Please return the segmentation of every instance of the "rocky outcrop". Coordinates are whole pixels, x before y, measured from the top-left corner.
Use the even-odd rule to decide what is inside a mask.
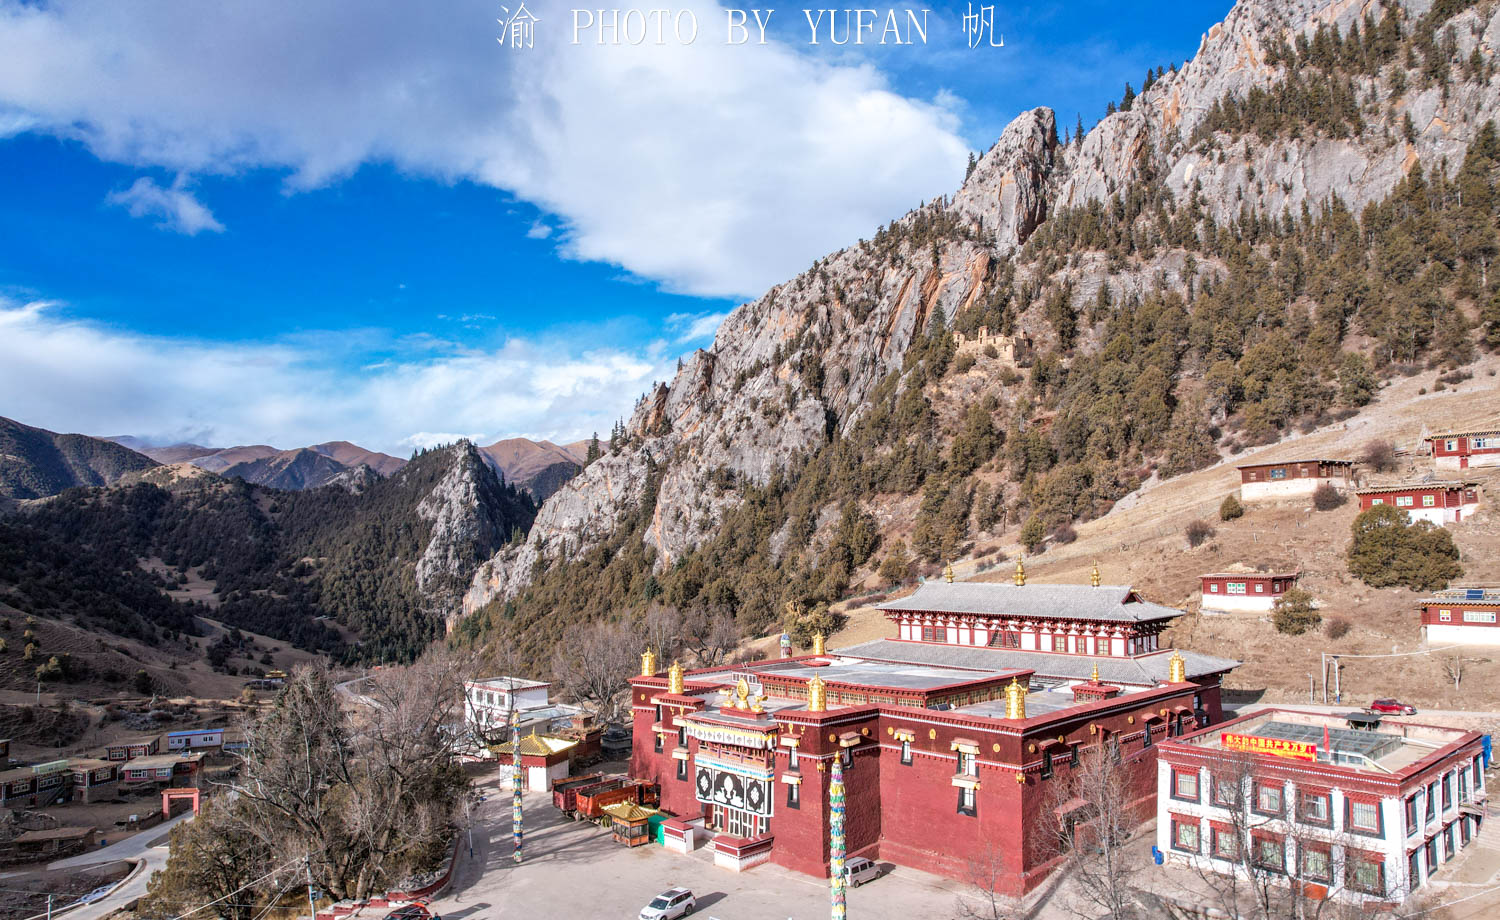
[[[665,566],[704,537],[738,494],[720,487],[726,476],[761,483],[859,418],[875,384],[900,365],[911,342],[939,311],[949,319],[981,301],[999,263],[1018,252],[1044,222],[1071,208],[1109,201],[1136,181],[1160,181],[1181,202],[1191,196],[1220,226],[1247,212],[1274,215],[1316,208],[1336,197],[1354,210],[1383,197],[1414,167],[1455,170],[1480,127],[1500,111],[1500,84],[1460,73],[1445,89],[1394,76],[1395,64],[1375,76],[1352,77],[1363,126],[1344,138],[1305,130],[1264,140],[1256,136],[1206,135],[1201,130],[1218,100],[1270,88],[1286,76],[1269,49],[1327,24],[1346,30],[1384,7],[1354,0],[1246,0],[1204,36],[1193,58],[1139,94],[1130,109],[1107,117],[1075,143],[1059,144],[1053,112],[1037,108],[1017,116],[951,199],[932,201],[729,314],[710,348],[686,360],[674,379],[643,398],[630,421],[631,445],[592,464],[544,503],[526,546],[507,550],[480,567],[465,600],[468,611],[522,590],[536,563],[600,541],[653,488],[653,514],[644,536]],[[1091,253],[1040,278],[1033,264],[1018,265],[1018,276],[1041,285],[1068,283],[1077,304],[1107,283],[1116,294],[1140,293],[1161,284],[1180,289],[1213,267],[1162,246],[1149,259],[1123,268]],[[1478,6],[1457,13],[1444,29],[1462,62],[1476,49],[1486,62],[1500,49],[1500,12],[1485,17]],[[1043,342],[1052,332],[1033,309],[1018,319],[1019,333]],[[1430,0],[1410,0],[1402,5],[1410,21],[1428,12]]]

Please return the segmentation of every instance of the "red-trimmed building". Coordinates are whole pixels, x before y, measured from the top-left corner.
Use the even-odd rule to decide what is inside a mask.
[[[1495,466],[1500,465],[1500,429],[1484,429],[1471,431],[1442,433],[1430,436],[1425,439],[1430,446],[1434,467],[1438,469],[1467,469],[1473,467]]]
[[[1353,461],[1330,459],[1309,459],[1241,465],[1237,467],[1241,475],[1240,497],[1245,501],[1289,499],[1311,496],[1321,484],[1327,483],[1342,491],[1347,491],[1354,486]]]
[[[1267,709],[1161,744],[1158,751],[1157,846],[1171,860],[1223,872],[1297,881],[1311,897],[1374,904],[1404,901],[1475,837],[1486,812],[1481,735],[1476,732],[1406,723],[1383,725],[1378,717]]]
[[[1422,629],[1426,642],[1431,645],[1467,644],[1472,645],[1500,645],[1500,598],[1500,587],[1457,587],[1437,592],[1432,596],[1421,601]]]
[[[963,879],[973,854],[995,852],[1003,860],[1003,894],[1020,895],[1039,884],[1060,857],[1048,849],[1043,812],[1083,751],[1114,744],[1131,759],[1151,758],[1160,740],[1221,719],[1219,681],[1238,662],[1157,648],[1159,630],[1180,612],[1145,602],[1126,586],[1029,585],[1019,585],[931,582],[906,598],[882,605],[903,638],[873,641],[827,654],[816,644],[812,655],[701,671],[656,673],[648,655],[642,675],[631,680],[634,732],[631,776],[661,785],[661,808],[714,834],[715,862],[739,869],[765,859],[810,875],[827,876],[829,855],[828,767],[841,757],[847,790],[846,851]],[[1149,815],[1153,793],[1146,770],[1136,806]]]
[[[1473,515],[1479,506],[1479,483],[1464,481],[1445,481],[1364,487],[1355,491],[1362,511],[1378,505],[1391,505],[1406,512],[1410,521],[1425,520],[1437,526],[1455,523]]]
[[[1264,572],[1248,571],[1205,574],[1200,576],[1202,597],[1201,608],[1205,611],[1231,612],[1236,611],[1267,612],[1272,610],[1277,599],[1296,585],[1301,572]]]

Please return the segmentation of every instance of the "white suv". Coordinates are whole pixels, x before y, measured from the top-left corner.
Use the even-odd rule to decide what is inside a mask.
[[[853,887],[857,887],[880,876],[881,872],[877,864],[864,857],[854,857],[845,862],[845,871],[847,883]]]
[[[639,912],[639,920],[674,920],[692,913],[695,908],[695,897],[690,890],[683,888],[674,888],[661,893]]]

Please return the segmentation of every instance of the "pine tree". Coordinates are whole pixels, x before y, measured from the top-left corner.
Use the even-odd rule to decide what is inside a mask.
[[[588,445],[585,463],[586,466],[599,459],[601,450],[599,438],[596,431],[594,432]]]

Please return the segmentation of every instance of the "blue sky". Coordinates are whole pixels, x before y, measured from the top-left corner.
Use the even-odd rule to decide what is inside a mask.
[[[999,6],[993,17],[1006,47],[967,49],[961,27],[964,5],[931,7],[926,45],[809,46],[801,7],[776,10],[766,45],[726,46],[721,11],[706,1],[672,6],[697,11],[701,34],[690,47],[569,45],[570,5],[529,3],[539,20],[533,48],[512,50],[497,43],[499,5],[464,0],[440,7],[394,0],[350,4],[327,0],[60,0],[45,4],[0,1],[0,413],[51,429],[286,447],[343,437],[392,453],[451,436],[576,438],[607,427],[686,350],[707,345],[723,313],[924,199],[956,189],[968,150],[983,152],[1018,111],[1052,105],[1062,126],[1090,124],[1151,66],[1183,62],[1230,4],[1191,2],[1147,19],[1098,2]]]

